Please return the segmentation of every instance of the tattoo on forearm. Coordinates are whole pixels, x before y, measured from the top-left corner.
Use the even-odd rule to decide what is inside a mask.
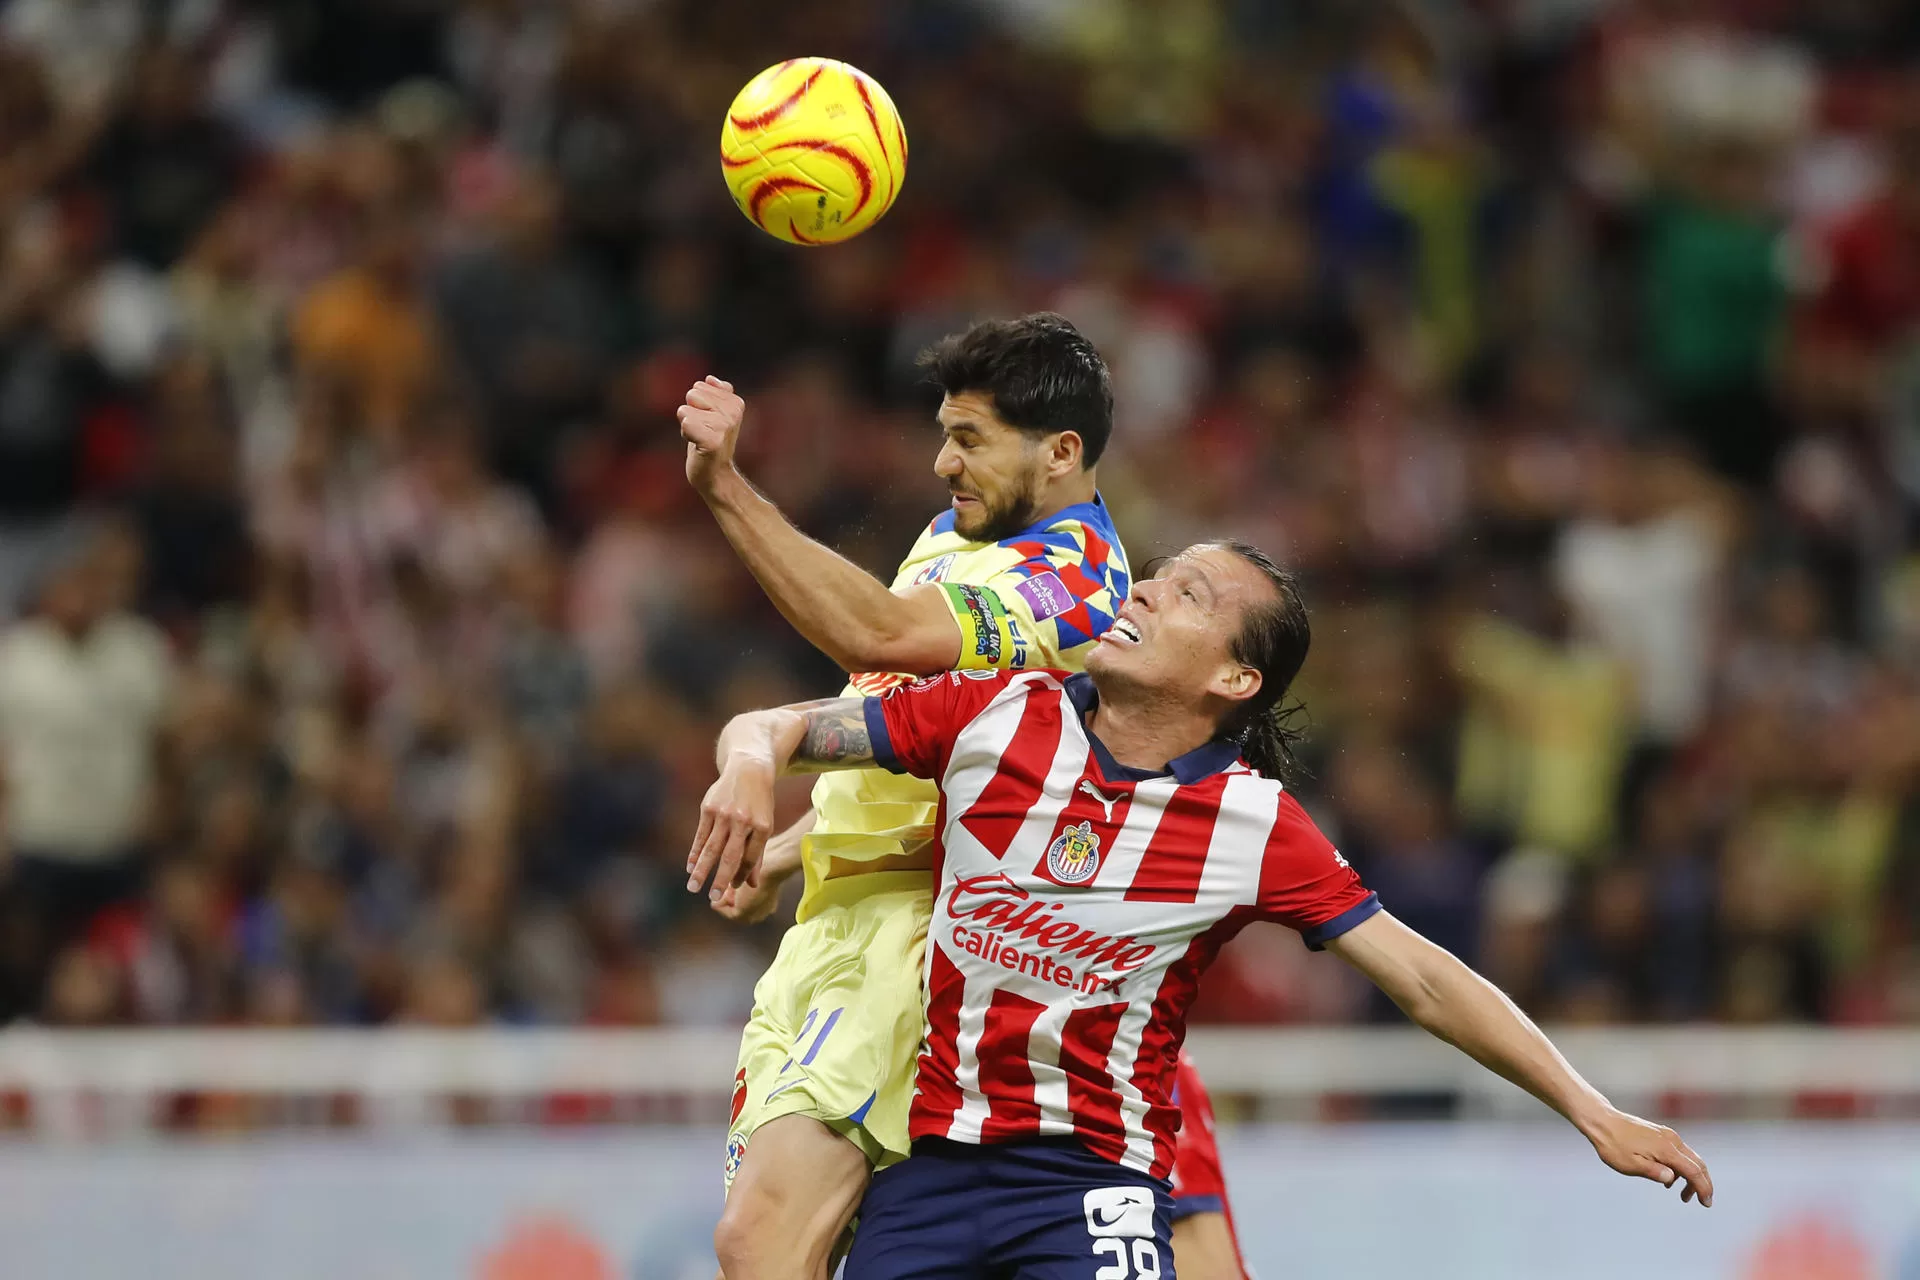
[[[870,734],[866,723],[863,699],[837,699],[804,712],[805,730],[801,745],[794,755],[790,767],[794,771],[805,772],[872,762],[874,758]]]

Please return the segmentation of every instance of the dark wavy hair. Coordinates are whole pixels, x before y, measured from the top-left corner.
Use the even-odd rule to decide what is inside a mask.
[[[1237,743],[1247,764],[1259,773],[1284,781],[1296,781],[1303,771],[1294,751],[1305,735],[1296,722],[1304,710],[1297,700],[1289,704],[1285,699],[1307,656],[1312,641],[1308,616],[1295,577],[1257,547],[1237,539],[1222,539],[1213,544],[1234,553],[1257,569],[1274,588],[1272,600],[1248,609],[1228,649],[1235,660],[1260,672],[1263,683],[1254,696],[1234,706],[1219,726],[1219,736]]]
[[[922,352],[917,361],[927,372],[929,381],[948,396],[971,392],[988,394],[1000,419],[1033,437],[1070,430],[1078,434],[1083,442],[1083,467],[1092,468],[1104,452],[1112,431],[1113,395],[1109,370],[1093,344],[1066,318],[1053,312],[1037,312],[1014,319],[989,319],[976,322],[964,332],[948,336]]]

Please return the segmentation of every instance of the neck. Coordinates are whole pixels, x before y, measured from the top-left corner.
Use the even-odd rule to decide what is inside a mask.
[[[1069,507],[1092,502],[1096,495],[1097,487],[1095,475],[1090,471],[1078,473],[1072,477],[1049,486],[1043,495],[1032,522],[1037,524],[1047,521]]]
[[[1193,707],[1151,692],[1099,687],[1100,698],[1088,727],[1118,763],[1134,769],[1161,770],[1175,759],[1204,745],[1214,737],[1216,725],[1208,715]]]
[[[93,623],[90,619],[53,615],[48,619],[68,642],[77,644],[85,640],[93,628]]]

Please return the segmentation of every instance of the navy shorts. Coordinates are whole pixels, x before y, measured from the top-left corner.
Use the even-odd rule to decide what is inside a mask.
[[[908,1277],[949,1280],[1147,1280],[1175,1275],[1170,1241],[1172,1202],[1167,1182],[1096,1157],[1071,1138],[1045,1138],[998,1145],[974,1145],[929,1138],[915,1142],[910,1159],[876,1173],[861,1207],[843,1280],[904,1280]]]

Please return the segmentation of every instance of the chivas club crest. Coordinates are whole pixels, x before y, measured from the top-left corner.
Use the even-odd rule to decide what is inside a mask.
[[[1070,885],[1082,884],[1093,878],[1098,869],[1100,852],[1099,840],[1092,830],[1090,822],[1084,821],[1067,828],[1056,838],[1048,849],[1047,864],[1049,874],[1060,883]]]

